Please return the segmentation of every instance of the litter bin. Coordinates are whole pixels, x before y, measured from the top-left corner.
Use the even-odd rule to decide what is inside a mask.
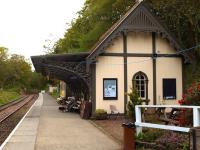
[[[87,101],[83,101],[81,104],[80,109],[80,114],[81,118],[85,119],[89,119],[91,117],[92,107],[92,103]]]
[[[131,122],[127,123],[123,123],[122,125],[124,129],[124,145],[123,150],[135,150],[135,124]]]

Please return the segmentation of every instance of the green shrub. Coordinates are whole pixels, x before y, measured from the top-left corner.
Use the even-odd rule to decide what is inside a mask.
[[[163,130],[155,129],[149,129],[145,130],[144,128],[143,132],[139,133],[140,134],[136,137],[137,139],[138,140],[148,142],[155,142],[158,138],[164,134],[164,131]]]
[[[102,114],[107,113],[104,109],[96,109],[95,114]]]
[[[54,98],[58,98],[60,95],[59,91],[58,90],[54,90],[52,91],[54,92],[50,93]]]
[[[98,120],[102,120],[107,119],[107,111],[103,109],[96,109],[95,111],[94,118]]]
[[[127,107],[127,112],[129,117],[134,119],[135,121],[135,105],[141,105],[142,103],[142,101],[139,97],[137,90],[133,88],[131,88],[131,92],[129,93],[128,94],[128,95],[130,99],[128,102]]]

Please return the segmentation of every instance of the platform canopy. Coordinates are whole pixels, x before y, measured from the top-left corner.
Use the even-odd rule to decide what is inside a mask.
[[[35,68],[36,72],[38,72],[45,76],[52,77],[63,81],[66,82],[71,91],[76,94],[84,94],[85,98],[89,96],[89,84],[90,82],[89,73],[86,72],[86,57],[90,54],[88,53],[80,53],[76,54],[62,54],[34,56],[31,57],[31,59]]]

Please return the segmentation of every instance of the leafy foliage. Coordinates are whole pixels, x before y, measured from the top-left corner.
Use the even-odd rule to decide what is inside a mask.
[[[138,93],[136,89],[132,88],[130,93],[128,93],[128,95],[130,99],[128,102],[127,107],[128,111],[128,115],[130,118],[134,118],[135,121],[135,105],[141,105],[142,103],[141,99],[139,97]]]
[[[97,120],[103,120],[107,119],[107,111],[103,109],[96,109],[95,111],[94,118]]]
[[[19,92],[24,91],[29,91],[32,89],[43,89],[46,84],[46,82],[45,78],[40,75],[35,73],[36,72],[32,72],[30,63],[26,60],[24,56],[18,55],[16,54],[8,55],[8,49],[3,47],[0,47],[0,88],[1,90],[8,89],[18,89],[13,91]]]
[[[154,142],[160,137],[163,135],[164,135],[165,132],[162,130],[157,129],[149,128],[145,130],[145,129],[144,127],[143,132],[141,132],[137,135],[136,139],[137,137],[137,140],[148,142]]]
[[[86,0],[84,6],[81,11],[78,12],[79,16],[76,20],[71,21],[71,26],[66,32],[63,39],[58,40],[55,44],[54,48],[54,53],[59,53],[70,52],[70,53],[86,51],[90,50],[93,45],[97,42],[102,34],[113,24],[133,5],[134,1],[135,0]]]
[[[186,105],[199,106],[200,104],[200,83],[199,81],[195,81],[197,82],[193,83],[185,90],[181,100],[180,100],[177,102],[181,105]],[[192,110],[190,109],[183,109],[182,112],[183,112],[182,115],[182,120],[179,120],[185,125],[189,125],[191,126],[193,122],[192,116],[193,116]]]
[[[60,92],[57,90],[53,90],[53,92],[49,94],[51,94],[51,96],[53,96],[56,100],[59,96],[60,98]]]
[[[177,102],[181,105],[188,105],[199,106],[200,104],[200,82],[196,82],[196,83],[191,84],[191,86],[189,86],[182,97],[182,99]]]

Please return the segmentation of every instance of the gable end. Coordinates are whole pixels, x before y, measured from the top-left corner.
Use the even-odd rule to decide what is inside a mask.
[[[129,32],[154,32],[160,34],[164,38],[166,38],[169,42],[177,51],[181,50],[181,46],[180,45],[170,33],[163,27],[159,21],[151,11],[149,7],[145,2],[141,2],[141,3],[135,5],[127,14],[123,17],[115,24],[113,25],[107,34],[106,33],[102,39],[97,45],[91,52],[87,59],[91,61],[95,61],[97,56],[105,52],[106,47],[107,47],[112,43],[114,39],[120,36],[122,36],[122,33],[125,34]]]

